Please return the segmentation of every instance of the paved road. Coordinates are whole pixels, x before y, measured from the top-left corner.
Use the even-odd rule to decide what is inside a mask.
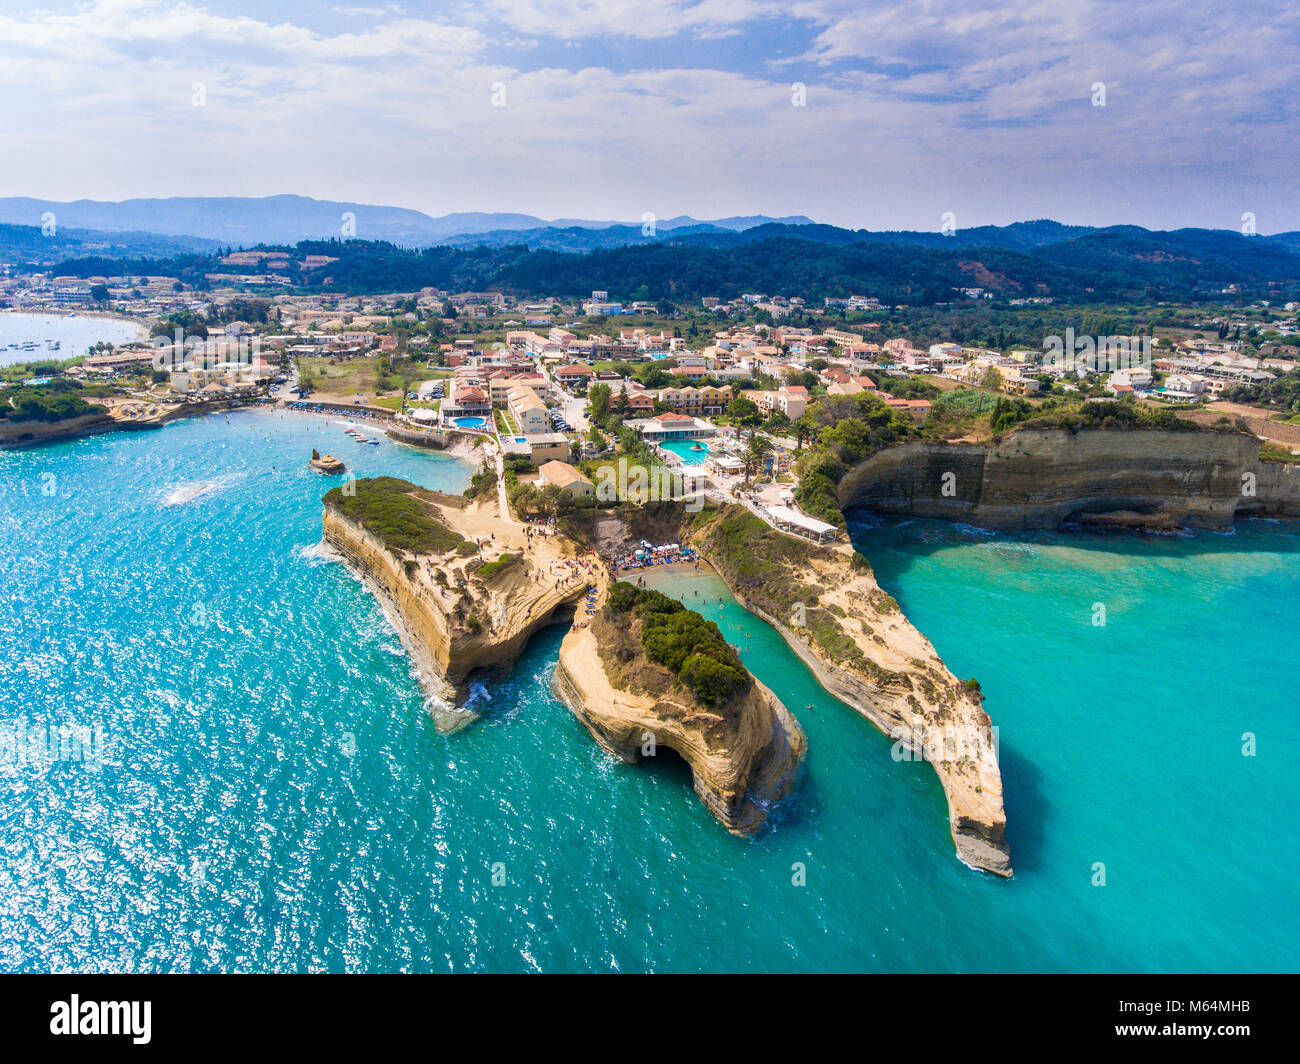
[[[561,400],[561,407],[564,419],[575,431],[586,432],[590,427],[588,419],[584,416],[583,411],[587,404],[587,400],[573,395],[557,387]]]

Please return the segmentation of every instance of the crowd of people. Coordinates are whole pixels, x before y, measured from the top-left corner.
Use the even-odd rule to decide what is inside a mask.
[[[695,549],[676,543],[653,545],[643,539],[640,548],[622,555],[607,559],[609,570],[617,578],[618,573],[648,568],[658,565],[680,563],[694,563],[697,570],[699,569],[699,559]]]

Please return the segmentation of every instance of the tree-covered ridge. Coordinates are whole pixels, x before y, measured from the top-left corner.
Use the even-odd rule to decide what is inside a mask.
[[[641,647],[649,660],[666,668],[704,704],[714,706],[722,704],[749,687],[751,680],[736,651],[725,639],[715,623],[688,609],[680,602],[654,590],[638,588],[628,582],[618,582],[611,587],[607,607],[611,614],[639,623]]]
[[[1223,231],[1191,230],[1159,234],[1132,227],[1117,227],[1037,246],[996,246],[901,244],[872,238],[837,244],[790,234],[818,227],[782,227],[772,236],[728,246],[707,246],[679,240],[574,253],[530,249],[526,245],[406,248],[389,243],[352,240],[305,240],[289,250],[289,282],[299,288],[346,294],[413,291],[430,286],[454,291],[501,290],[524,296],[584,297],[596,289],[608,290],[613,298],[694,302],[707,295],[731,300],[747,292],[794,294],[819,303],[824,298],[870,293],[887,305],[929,305],[954,299],[954,290],[974,286],[1005,297],[1050,296],[1058,300],[1102,303],[1191,299],[1215,294],[1233,284],[1244,294],[1258,290],[1274,298],[1300,290],[1300,254],[1286,244]],[[217,256],[184,255],[169,259],[79,258],[60,263],[58,273],[81,276],[160,272],[203,287],[206,273],[258,273],[258,268],[218,265]],[[304,265],[309,254],[338,260],[313,269]]]
[[[909,414],[890,407],[874,395],[864,393],[850,397],[827,397],[814,404],[794,425],[798,439],[808,441],[808,450],[796,463],[797,480],[796,499],[804,512],[843,527],[844,519],[838,504],[837,485],[851,467],[865,460],[883,447],[917,437],[922,433]]]

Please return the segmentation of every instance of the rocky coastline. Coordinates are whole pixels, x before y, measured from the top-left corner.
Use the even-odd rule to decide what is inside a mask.
[[[741,691],[717,706],[704,704],[665,668],[653,666],[639,650],[617,655],[610,649],[619,643],[619,620],[600,611],[588,626],[573,626],[562,643],[552,689],[604,749],[625,763],[638,764],[665,747],[680,755],[691,768],[694,790],[707,809],[732,835],[750,835],[761,828],[773,806],[792,792],[808,745],[802,727],[771,690],[752,677]]]
[[[838,485],[840,509],[861,507],[892,515],[944,518],[1000,531],[1053,529],[1080,524],[1126,528],[1198,528],[1227,530],[1237,518],[1253,516],[1300,517],[1300,467],[1260,460],[1260,440],[1246,432],[1095,428],[1079,430],[1027,428],[1011,432],[991,443],[910,442],[884,449],[848,471]]]
[[[688,536],[741,604],[772,626],[833,696],[856,710],[893,741],[900,756],[928,762],[937,775],[947,802],[951,834],[958,857],[969,866],[1006,877],[1013,875],[995,731],[977,690],[954,677],[925,636],[909,622],[895,601],[878,586],[867,560],[845,543],[817,545],[774,531],[746,511],[734,507],[698,517]]]
[[[0,449],[21,449],[120,431],[139,431],[160,429],[170,422],[230,409],[234,404],[228,400],[215,402],[158,404],[159,410],[152,415],[136,417],[123,416],[120,411],[127,403],[117,403],[109,410],[51,422],[30,421],[14,422],[0,419]]]
[[[398,632],[419,677],[440,730],[451,733],[479,716],[467,699],[473,674],[510,667],[539,628],[569,619],[587,583],[571,571],[559,579],[551,567],[572,558],[572,546],[558,538],[530,550],[522,529],[497,514],[495,497],[477,504],[407,485],[432,519],[452,533],[441,550],[407,549],[391,543],[340,508],[341,488],[327,494],[323,517],[323,542],[370,590]],[[356,489],[364,494],[370,481],[355,481]]]

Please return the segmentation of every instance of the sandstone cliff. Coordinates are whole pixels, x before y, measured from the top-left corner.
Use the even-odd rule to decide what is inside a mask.
[[[703,706],[678,684],[664,683],[662,689],[653,693],[640,685],[629,685],[617,669],[612,677],[607,656],[601,656],[598,625],[572,629],[563,640],[553,686],[556,692],[605,750],[627,763],[641,762],[648,740],[677,752],[691,767],[695,791],[708,809],[734,835],[749,835],[761,828],[772,805],[792,791],[807,744],[801,726],[770,690],[753,678],[747,689],[719,707]]]
[[[989,444],[916,442],[888,448],[848,472],[838,486],[841,508],[861,506],[887,513],[946,518],[1000,530],[1056,528],[1068,522],[1108,523],[1106,515],[1119,515],[1111,522],[1127,526],[1227,528],[1238,514],[1300,516],[1300,476],[1289,467],[1260,463],[1258,439],[1241,432],[1096,429],[1072,431],[1061,429],[1022,429]]]
[[[735,508],[704,515],[696,522],[691,538],[743,605],[772,625],[833,695],[861,713],[910,756],[930,762],[947,796],[951,833],[959,856],[968,865],[1004,876],[1012,875],[995,732],[978,696],[953,676],[927,639],[909,623],[894,600],[878,587],[867,560],[846,544],[816,545],[776,532],[745,511]]]
[[[495,501],[483,507],[467,507],[463,517],[456,506],[432,503],[433,493],[423,493],[427,505],[440,514],[449,526],[469,528],[487,542],[486,529],[495,529],[493,544],[481,555],[467,555],[454,548],[441,553],[422,554],[394,548],[372,532],[327,503],[323,517],[324,540],[364,582],[397,629],[425,689],[440,731],[455,731],[478,716],[463,703],[473,673],[511,666],[538,628],[567,617],[586,583],[574,575],[559,579],[549,567],[565,550],[563,543],[549,543],[532,551],[525,549],[522,532],[496,516]]]
[[[107,413],[92,413],[52,422],[0,420],[0,447],[23,447],[65,439],[99,434],[117,429],[120,424]]]

